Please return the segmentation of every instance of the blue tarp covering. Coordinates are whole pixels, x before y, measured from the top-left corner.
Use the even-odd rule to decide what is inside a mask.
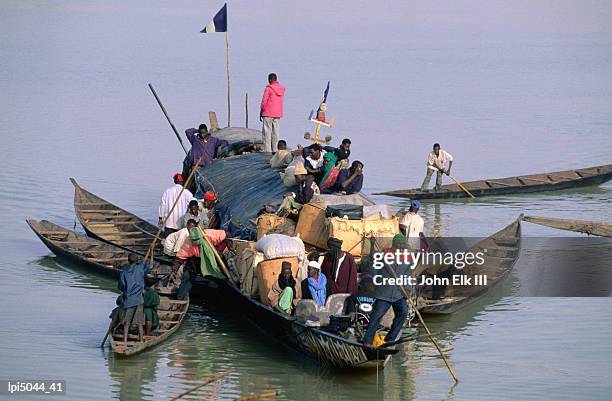
[[[227,158],[214,160],[212,164],[206,167],[201,167],[196,175],[198,194],[210,190],[216,191],[219,199],[218,208],[222,228],[229,232],[230,236],[245,239],[254,239],[256,235],[256,227],[249,220],[256,218],[258,212],[263,204],[281,204],[283,194],[295,190],[284,186],[279,174],[279,170],[272,169],[268,162],[271,156],[263,153],[251,153]]]

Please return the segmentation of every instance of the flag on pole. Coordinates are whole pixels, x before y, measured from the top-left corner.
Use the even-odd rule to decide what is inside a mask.
[[[227,3],[225,3],[218,13],[214,16],[213,20],[200,32],[203,33],[227,32]]]
[[[323,103],[326,103],[327,101],[328,94],[330,87],[330,82],[328,81],[326,88],[324,91]]]

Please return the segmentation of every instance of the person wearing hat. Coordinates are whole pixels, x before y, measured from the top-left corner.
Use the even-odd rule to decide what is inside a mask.
[[[211,136],[206,124],[200,124],[198,129],[190,128],[185,131],[187,137],[192,146],[192,147],[187,156],[186,161],[189,167],[188,170],[190,170],[197,160],[201,158],[200,166],[209,166],[219,153],[223,153],[224,149],[229,143],[225,140]]]
[[[408,239],[409,248],[413,250],[419,250],[421,240],[426,241],[423,230],[424,228],[424,222],[421,216],[417,215],[421,206],[420,202],[417,200],[412,200],[410,205],[409,212],[405,214],[399,222],[401,231]]]
[[[423,181],[421,187],[421,191],[428,191],[429,182],[433,173],[436,172],[436,180],[435,189],[436,191],[440,189],[442,182],[442,174],[450,175],[451,168],[453,161],[453,156],[449,153],[441,149],[439,144],[435,143],[433,146],[433,150],[428,154],[427,163],[427,169],[426,176]],[[448,162],[448,168],[446,168],[446,162]]]
[[[284,217],[289,216],[297,216],[303,205],[310,202],[314,195],[319,195],[320,193],[319,188],[315,182],[313,176],[309,175],[303,163],[298,162],[295,166],[294,174],[296,182],[298,185],[298,193],[291,192],[284,195],[283,201],[279,207],[277,215]]]
[[[159,218],[158,223],[161,226],[165,218],[167,217],[164,228],[164,237],[182,228],[181,219],[186,213],[190,202],[195,199],[190,191],[186,189],[181,193],[183,181],[182,174],[176,173],[173,177],[174,185],[169,188],[163,193],[160,206],[159,205],[158,214]],[[173,206],[176,200],[176,205],[169,216],[168,215]]]
[[[215,192],[211,191],[207,191],[203,196],[202,209],[202,213],[205,218],[206,222],[202,224],[205,226],[203,227],[217,229],[220,225],[220,221],[217,210],[215,208],[218,200]]]
[[[313,299],[318,305],[323,306],[325,305],[327,296],[327,278],[321,271],[321,265],[315,260],[309,262],[308,267],[308,277],[301,281],[302,299]]]
[[[357,268],[354,257],[350,253],[346,252],[341,249],[342,241],[332,237],[328,239],[327,244],[329,250],[325,256],[322,265],[322,271],[328,279],[328,296],[337,293],[342,293],[355,294],[357,291]]]
[[[375,299],[370,316],[370,322],[362,340],[363,344],[367,346],[371,346],[381,321],[389,309],[393,307],[394,317],[391,326],[385,337],[385,342],[389,342],[396,341],[399,337],[409,312],[409,306],[404,294],[399,285],[393,284],[384,284],[386,279],[400,278],[411,275],[411,265],[408,260],[404,260],[403,263],[396,263],[397,261],[387,264],[379,270],[375,271],[374,281],[375,285],[374,297]],[[407,242],[404,234],[398,234],[394,236],[391,249],[385,249],[384,252],[395,253],[396,250],[404,250],[407,246]],[[407,292],[410,293],[410,287]],[[380,275],[377,279],[376,275]]]

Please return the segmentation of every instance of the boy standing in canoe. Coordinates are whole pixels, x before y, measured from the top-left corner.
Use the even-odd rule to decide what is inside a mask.
[[[439,144],[435,143],[433,146],[433,151],[428,154],[427,163],[427,172],[425,177],[421,186],[421,191],[427,191],[431,177],[434,172],[436,172],[436,182],[435,189],[436,191],[440,189],[442,182],[442,174],[450,175],[451,167],[453,162],[453,158],[451,154],[441,149]],[[448,160],[448,168],[446,168],[446,163]]]
[[[127,344],[129,329],[131,325],[138,325],[139,341],[143,342],[143,334],[145,322],[143,291],[145,287],[145,278],[150,269],[149,265],[143,262],[139,262],[139,257],[133,253],[128,254],[128,261],[129,265],[121,272],[118,284],[118,289],[123,293],[123,300],[121,305],[121,309],[124,341]]]

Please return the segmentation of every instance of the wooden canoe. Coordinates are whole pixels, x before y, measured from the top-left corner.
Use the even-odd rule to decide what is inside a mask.
[[[586,186],[599,185],[612,179],[612,164],[595,167],[557,172],[481,180],[461,183],[464,187],[476,197],[495,195],[502,195],[528,193],[566,189]],[[400,190],[377,193],[375,195],[384,195],[415,199],[429,199],[462,198],[469,196],[456,184],[444,185],[437,191],[432,190],[424,191],[417,189]]]
[[[82,188],[74,178],[69,178],[75,188],[74,205],[76,215],[84,229],[89,236],[144,256],[147,252],[157,232],[158,227],[131,213],[105,200]],[[172,264],[172,258],[164,255],[161,240],[158,239],[154,254],[155,259],[164,264]]]
[[[473,302],[503,280],[511,271],[519,256],[521,235],[521,215],[518,219],[503,229],[479,242],[469,249],[472,253],[483,252],[484,263],[480,266],[474,265],[460,269],[450,266],[449,275],[458,274],[469,276],[482,275],[487,275],[487,285],[483,286],[472,285],[468,286],[447,286],[442,299],[431,299],[431,288],[420,293],[418,308],[423,314],[450,314]],[[439,269],[433,272],[424,269],[424,274],[439,274]]]
[[[522,219],[528,222],[553,228],[593,235],[605,237],[612,237],[612,223],[570,219],[552,218],[530,216],[526,216]]]
[[[116,277],[120,275],[121,271],[127,264],[128,251],[110,244],[97,240],[64,228],[46,220],[39,221],[28,219],[27,223],[44,244],[56,255],[71,261],[83,267]],[[154,282],[170,272],[171,267],[155,262],[147,279],[148,282]]]
[[[137,334],[129,334],[127,344],[123,340],[123,334],[114,334],[110,337],[111,348],[114,353],[123,356],[130,356],[139,353],[164,341],[177,331],[183,321],[189,306],[189,299],[183,300],[179,300],[173,299],[171,295],[160,293],[160,304],[158,308],[159,326],[153,331],[151,336],[144,336],[144,341],[140,342]]]

